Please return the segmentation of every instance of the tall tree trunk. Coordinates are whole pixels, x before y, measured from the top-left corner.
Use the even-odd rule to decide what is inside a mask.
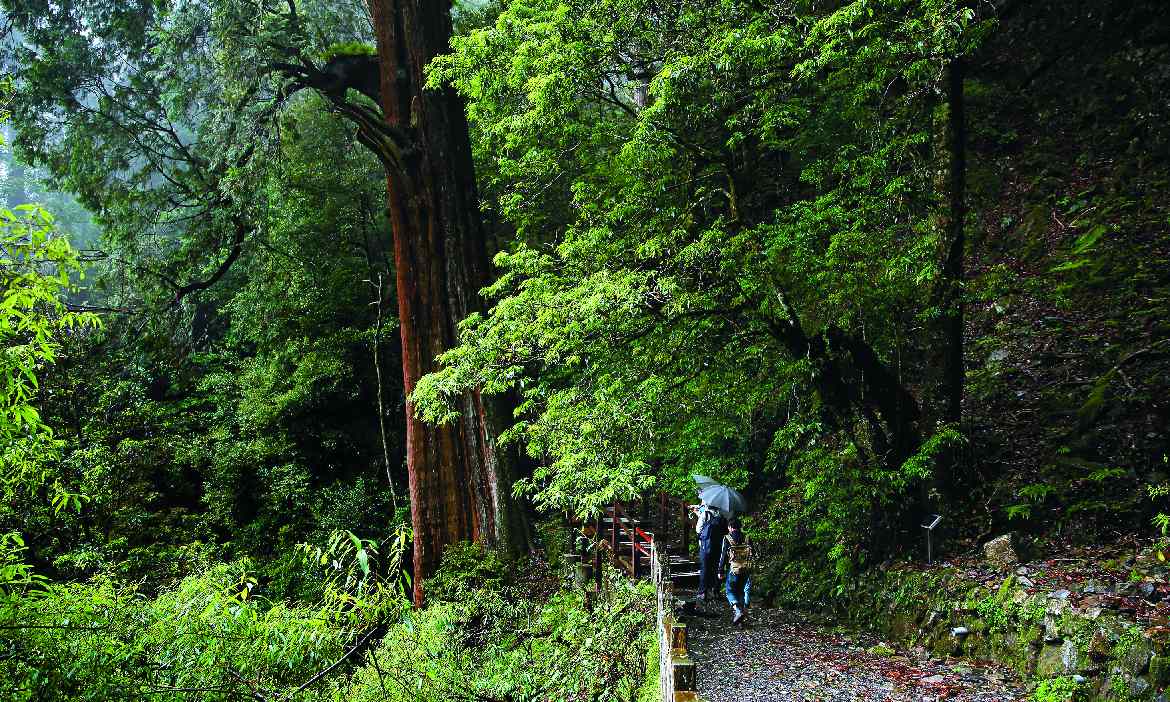
[[[963,291],[965,252],[966,184],[966,133],[964,95],[964,63],[962,58],[955,58],[949,70],[948,92],[949,182],[949,206],[948,225],[950,246],[943,270],[944,300],[944,341],[943,378],[945,398],[944,420],[956,425],[961,421],[965,378],[964,357],[964,308]]]
[[[488,264],[464,109],[461,99],[450,89],[423,91],[426,63],[448,47],[451,34],[449,3],[423,0],[370,0],[369,4],[377,36],[381,99],[386,130],[381,137],[367,133],[388,172],[388,213],[393,232],[405,391],[409,397],[421,377],[437,368],[436,357],[457,344],[457,323],[483,306],[477,291],[487,282]],[[515,459],[497,446],[502,407],[473,391],[462,396],[459,419],[447,425],[428,425],[415,417],[413,405],[407,401],[406,450],[414,541],[414,600],[422,604],[422,580],[433,573],[445,546],[468,539],[514,551],[526,538],[526,525],[511,496]]]

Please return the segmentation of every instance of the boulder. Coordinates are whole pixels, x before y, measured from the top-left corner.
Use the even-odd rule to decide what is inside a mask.
[[[1088,655],[1097,660],[1105,660],[1110,656],[1112,647],[1107,634],[1099,628],[1093,634],[1089,642],[1087,649]]]
[[[1162,688],[1170,684],[1170,657],[1164,656],[1155,656],[1150,660],[1149,667],[1149,675],[1151,680],[1156,687]]]
[[[1061,646],[1061,659],[1064,671],[1067,673],[1078,669],[1079,656],[1076,645],[1071,639],[1066,639]]]
[[[1152,602],[1157,601],[1159,593],[1155,585],[1152,581],[1144,581],[1138,585],[1138,590],[1141,596],[1145,599]]]
[[[1045,610],[1046,614],[1056,617],[1061,617],[1069,607],[1067,599],[1057,597],[1055,592],[1047,602]]]
[[[1014,570],[1019,565],[1019,558],[1013,534],[1008,533],[987,542],[984,546],[985,557],[988,563],[998,571],[1005,572]]]
[[[1144,638],[1140,638],[1135,642],[1128,646],[1121,658],[1121,665],[1126,672],[1135,675],[1141,675],[1147,671],[1152,655],[1152,649],[1148,641]]]
[[[1041,677],[1048,678],[1056,676],[1064,672],[1065,669],[1062,654],[1062,646],[1058,644],[1048,644],[1042,648],[1036,664],[1036,674]]]
[[[1044,617],[1043,622],[1043,635],[1045,644],[1052,644],[1062,642],[1059,623],[1056,618],[1050,614]]]
[[[1133,677],[1129,679],[1129,683],[1127,691],[1131,699],[1142,699],[1151,689],[1150,683],[1139,677]]]

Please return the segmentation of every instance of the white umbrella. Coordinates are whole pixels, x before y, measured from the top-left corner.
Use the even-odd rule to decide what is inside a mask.
[[[726,514],[736,512],[743,513],[747,511],[747,501],[739,492],[727,486],[718,484],[701,487],[699,494],[700,499],[705,503],[719,509]]]
[[[715,485],[719,485],[718,481],[703,475],[696,474],[692,474],[692,478],[698,486],[698,489],[701,491],[707,487]]]

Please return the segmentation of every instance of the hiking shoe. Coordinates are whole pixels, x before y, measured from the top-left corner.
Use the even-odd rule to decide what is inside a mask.
[[[734,611],[735,613],[732,622],[734,624],[739,624],[743,620],[746,615],[744,610],[737,606]]]

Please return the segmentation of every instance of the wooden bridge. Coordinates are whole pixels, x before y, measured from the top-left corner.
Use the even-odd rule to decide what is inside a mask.
[[[665,494],[660,494],[653,498],[623,502],[616,501],[607,507],[605,513],[590,524],[577,524],[578,528],[591,541],[594,577],[600,577],[602,562],[606,560],[633,578],[647,577],[651,575],[651,561],[652,545],[658,544],[658,551],[670,566],[672,582],[680,593],[697,589],[699,580],[699,564],[689,553],[694,526],[688,515],[688,507],[682,500]]]
[[[574,524],[578,534],[584,535],[591,548],[582,553],[574,538],[573,550],[583,565],[592,559],[592,573],[598,588],[602,586],[603,563],[607,561],[632,578],[650,578],[656,585],[657,608],[656,625],[659,639],[660,691],[662,702],[699,702],[696,669],[687,652],[687,628],[683,615],[698,586],[700,565],[689,553],[694,526],[689,517],[688,506],[683,501],[663,493],[651,498],[625,502],[615,502],[590,524]]]

